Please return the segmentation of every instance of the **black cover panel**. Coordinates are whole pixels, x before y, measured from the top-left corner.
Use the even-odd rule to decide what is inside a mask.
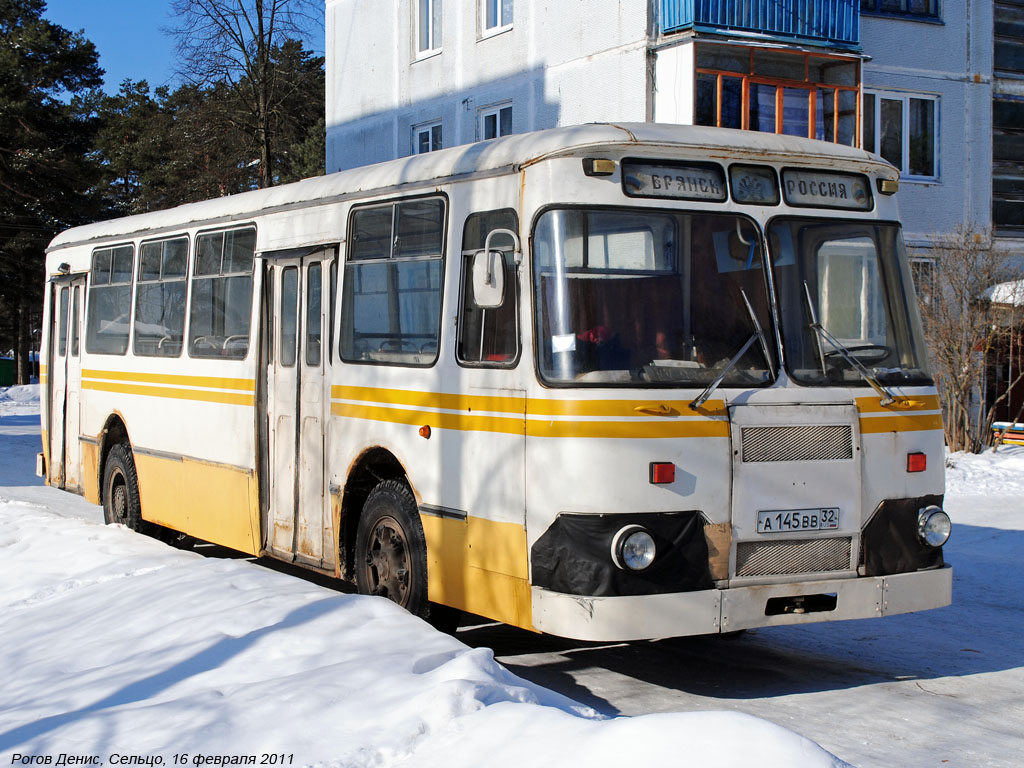
[[[865,576],[880,576],[914,571],[943,565],[942,548],[931,548],[922,543],[918,536],[918,516],[920,509],[930,505],[942,506],[942,495],[930,495],[917,498],[883,501],[863,531],[861,547],[861,561],[865,568]]]
[[[562,593],[585,596],[613,596],[654,594],[702,590],[713,587],[708,568],[708,552],[700,512],[685,512],[612,514],[594,515],[562,513],[532,548],[532,581],[534,585]],[[611,556],[611,543],[616,533],[625,526],[634,524],[644,526],[656,542],[656,557],[651,566],[640,572],[622,570],[615,566]]]

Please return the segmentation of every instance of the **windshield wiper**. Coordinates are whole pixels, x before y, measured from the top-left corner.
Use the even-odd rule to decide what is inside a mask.
[[[744,290],[740,289],[741,294],[747,310],[755,329],[754,333],[748,338],[740,349],[729,361],[722,371],[697,398],[689,403],[689,409],[697,411],[708,399],[756,340],[760,340],[763,355],[766,363],[766,367],[770,368],[771,364],[766,338],[750,302]]]
[[[803,281],[804,290],[811,322],[808,326],[816,332],[816,338],[823,375],[827,378],[827,374],[821,340],[823,340],[832,346],[839,355],[859,373],[862,377],[881,397],[880,405],[885,406],[902,401],[883,385],[878,380],[862,363],[853,356],[849,349],[823,327],[817,318],[807,281]]]

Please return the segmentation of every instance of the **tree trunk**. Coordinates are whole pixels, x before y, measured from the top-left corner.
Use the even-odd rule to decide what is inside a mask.
[[[32,367],[30,354],[31,348],[31,313],[27,305],[26,299],[23,293],[18,297],[18,307],[16,315],[16,338],[15,361],[16,374],[15,383],[19,385],[25,385],[30,384]]]

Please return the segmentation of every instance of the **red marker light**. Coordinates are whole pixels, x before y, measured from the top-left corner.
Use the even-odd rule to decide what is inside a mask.
[[[671,463],[657,462],[652,462],[650,465],[650,484],[669,484],[674,482],[675,478],[675,465]]]
[[[907,473],[924,472],[927,468],[927,457],[925,453],[917,452],[907,453]]]

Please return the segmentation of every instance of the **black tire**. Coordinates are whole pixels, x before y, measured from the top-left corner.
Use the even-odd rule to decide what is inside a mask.
[[[372,490],[364,505],[357,529],[354,562],[357,588],[360,594],[381,596],[389,599],[444,631],[454,631],[462,614],[455,609],[431,604],[427,597],[427,560],[425,539],[415,500],[409,487],[401,480],[382,481]]]
[[[118,443],[111,448],[105,464],[103,476],[103,497],[104,519],[107,524],[122,524],[134,531],[141,533],[145,532],[145,525],[142,519],[136,471],[133,458],[129,447],[123,443]]]

